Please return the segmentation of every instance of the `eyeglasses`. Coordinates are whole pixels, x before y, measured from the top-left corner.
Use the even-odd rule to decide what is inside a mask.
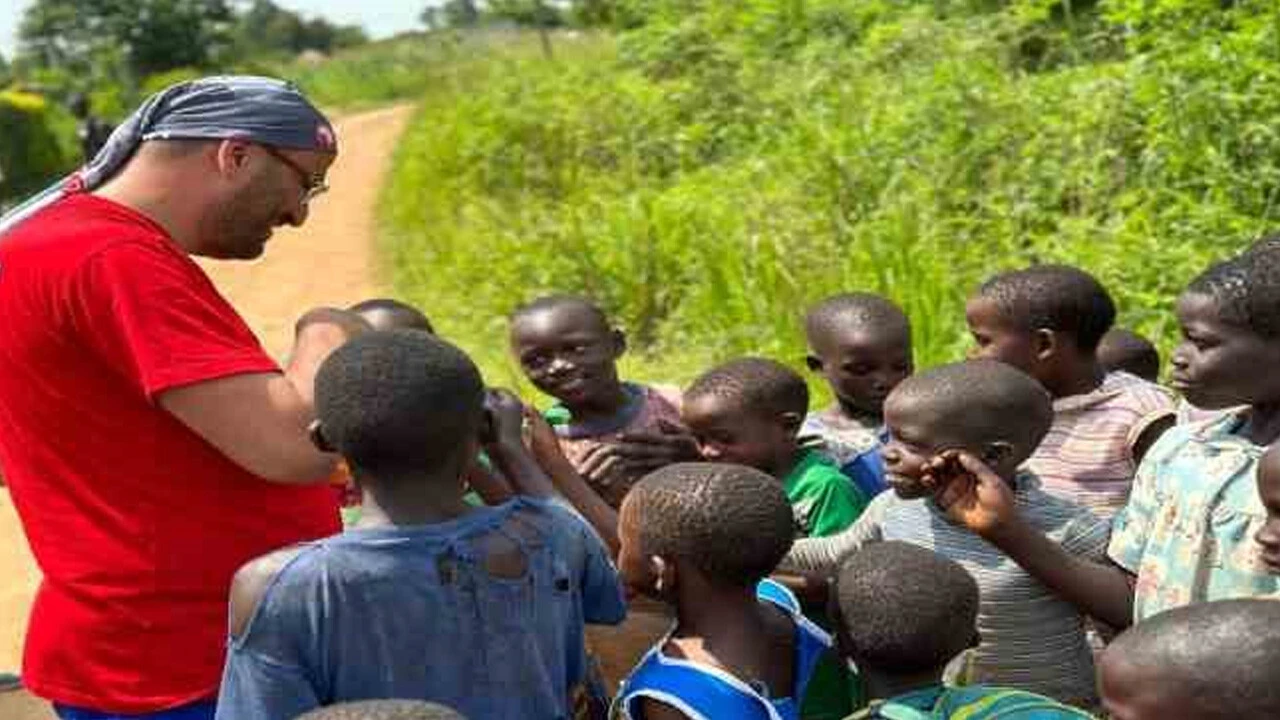
[[[317,172],[311,172],[287,156],[270,146],[261,145],[262,149],[276,159],[283,163],[296,173],[303,190],[301,201],[302,205],[308,205],[313,199],[329,190],[329,186],[323,173]]]

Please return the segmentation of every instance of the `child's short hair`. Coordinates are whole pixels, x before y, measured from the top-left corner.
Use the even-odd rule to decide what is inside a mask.
[[[995,303],[1002,315],[1021,330],[1030,331],[1044,328],[1071,334],[1080,350],[1091,353],[1115,321],[1116,307],[1108,292],[1092,275],[1078,268],[1064,265],[1046,264],[998,274],[984,282],[976,295]]]
[[[426,331],[434,334],[435,331],[428,317],[417,308],[404,302],[389,298],[372,298],[352,305],[349,310],[358,314],[373,312],[383,312],[390,316],[392,323],[396,329],[410,329]]]
[[[372,700],[344,703],[316,709],[300,716],[295,720],[467,720],[464,716],[452,709],[435,703],[405,700]]]
[[[1255,252],[1268,252],[1280,250],[1280,231],[1275,231],[1263,236],[1253,242],[1246,252],[1252,253]]]
[[[1218,601],[1187,606],[1163,612],[1132,627],[1113,642],[1106,651],[1103,663],[1120,661],[1138,670],[1149,680],[1157,676],[1159,685],[1176,689],[1179,699],[1194,705],[1186,716],[1208,720],[1248,718],[1280,718],[1280,685],[1276,674],[1280,664],[1280,601],[1256,598]]]
[[[750,587],[773,571],[791,547],[796,531],[793,512],[779,481],[764,473],[746,466],[712,463],[679,463],[664,467],[647,475],[632,488],[624,501],[629,511],[638,513],[640,546],[643,554],[674,557],[690,563],[714,583],[728,587]]]
[[[910,339],[910,322],[904,312],[893,302],[881,296],[868,293],[846,293],[832,296],[820,301],[807,312],[805,322],[806,334],[811,338],[851,327],[864,328],[873,332]]]
[[[1052,402],[1048,393],[1036,380],[1007,364],[989,360],[971,360],[937,367],[906,378],[891,394],[888,403],[909,403],[912,408],[930,415],[928,422],[932,427],[944,429],[947,439],[974,449],[991,442],[1006,441],[1015,445],[1016,460],[1021,461],[1032,453],[1048,431],[1053,417]]]
[[[432,335],[410,329],[360,335],[338,348],[323,363],[316,378],[316,405],[322,438],[352,464],[353,470],[391,476],[434,470],[463,452],[479,430],[483,409],[484,389],[479,371],[463,351]]]
[[[584,296],[571,294],[553,294],[539,297],[517,308],[511,313],[510,320],[513,323],[526,316],[539,312],[553,309],[570,308],[580,309],[597,319],[602,327],[608,329],[613,327],[606,312],[593,300]]]
[[[1187,287],[1186,293],[1206,295],[1214,300],[1218,315],[1223,321],[1240,326],[1263,338],[1270,339],[1280,338],[1280,252],[1259,251],[1248,253],[1214,264],[1194,279]]]
[[[1098,347],[1098,357],[1101,364],[1108,370],[1121,370],[1154,382],[1158,378],[1160,365],[1160,356],[1154,345],[1144,337],[1123,328],[1112,328],[1104,336]]]
[[[775,361],[763,358],[747,357],[729,361],[715,367],[696,378],[685,392],[686,401],[705,396],[717,397],[753,414],[775,416],[787,413],[795,413],[802,416],[808,411],[809,393],[805,381],[798,373]]]
[[[898,541],[869,543],[845,560],[837,577],[836,594],[843,633],[854,661],[887,673],[899,674],[922,673],[938,670],[975,643],[979,590],[974,578],[959,564],[930,550]]]

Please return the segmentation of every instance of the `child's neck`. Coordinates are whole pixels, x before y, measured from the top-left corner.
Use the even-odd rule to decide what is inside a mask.
[[[625,384],[619,381],[608,391],[583,402],[571,405],[565,404],[566,409],[568,409],[574,423],[588,423],[594,421],[608,420],[614,417],[627,406],[631,399],[626,389]]]
[[[883,425],[883,416],[881,412],[875,412],[857,407],[845,399],[838,398],[835,407],[841,416],[859,423],[876,427]]]
[[[1255,444],[1262,445],[1270,445],[1280,437],[1280,402],[1252,404],[1245,424],[1239,434]]]
[[[1054,399],[1076,395],[1083,395],[1094,391],[1103,383],[1106,373],[1105,369],[1097,362],[1096,358],[1090,358],[1076,366],[1065,371],[1051,383],[1047,383],[1046,387]]]
[[[427,525],[445,522],[461,517],[473,509],[462,500],[461,484],[455,476],[451,478],[426,478],[410,480],[399,480],[394,484],[362,483],[362,509],[357,528]]]
[[[780,451],[773,463],[773,468],[762,469],[774,477],[784,482],[800,463],[806,454],[806,450],[796,444],[784,451]]]
[[[768,683],[772,694],[783,696],[789,692],[789,688],[771,686],[782,683],[770,669],[780,662],[791,663],[791,657],[780,657],[779,652],[778,634],[781,617],[778,610],[759,600],[753,587],[731,588],[717,587],[683,575],[679,584],[677,606],[677,624],[671,640],[686,659],[721,668],[745,680]],[[769,677],[775,675],[775,681],[770,684]]]
[[[869,699],[874,700],[887,700],[900,695],[942,684],[943,669],[937,669],[916,674],[902,675],[893,675],[878,672],[870,667],[863,671],[863,676]]]

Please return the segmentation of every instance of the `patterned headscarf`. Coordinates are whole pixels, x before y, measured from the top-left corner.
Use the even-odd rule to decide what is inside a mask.
[[[330,122],[291,83],[271,78],[248,76],[215,76],[176,84],[150,97],[116,129],[96,156],[82,168],[40,192],[0,218],[0,234],[5,233],[30,216],[72,192],[90,191],[100,186],[121,170],[143,142],[150,140],[241,138],[273,147],[333,153],[337,150],[336,135]]]

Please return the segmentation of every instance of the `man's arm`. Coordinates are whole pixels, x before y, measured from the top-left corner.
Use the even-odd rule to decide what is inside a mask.
[[[1135,576],[1113,563],[1099,563],[1072,555],[1022,519],[1017,512],[1012,489],[983,463],[967,452],[954,453],[965,473],[952,478],[941,478],[937,500],[952,519],[968,528],[997,547],[1037,579],[1087,614],[1117,628],[1124,628],[1132,624]],[[947,467],[945,462],[936,462],[935,468]]]
[[[308,434],[308,425],[314,418],[314,387],[316,374],[323,360],[350,337],[364,330],[361,320],[340,310],[316,310],[300,319],[293,353],[284,373],[252,373],[235,375],[176,387],[161,392],[157,398],[159,405],[245,470],[258,476],[275,482],[305,484],[324,481],[332,471],[337,459],[335,455],[322,452],[313,445]]]

